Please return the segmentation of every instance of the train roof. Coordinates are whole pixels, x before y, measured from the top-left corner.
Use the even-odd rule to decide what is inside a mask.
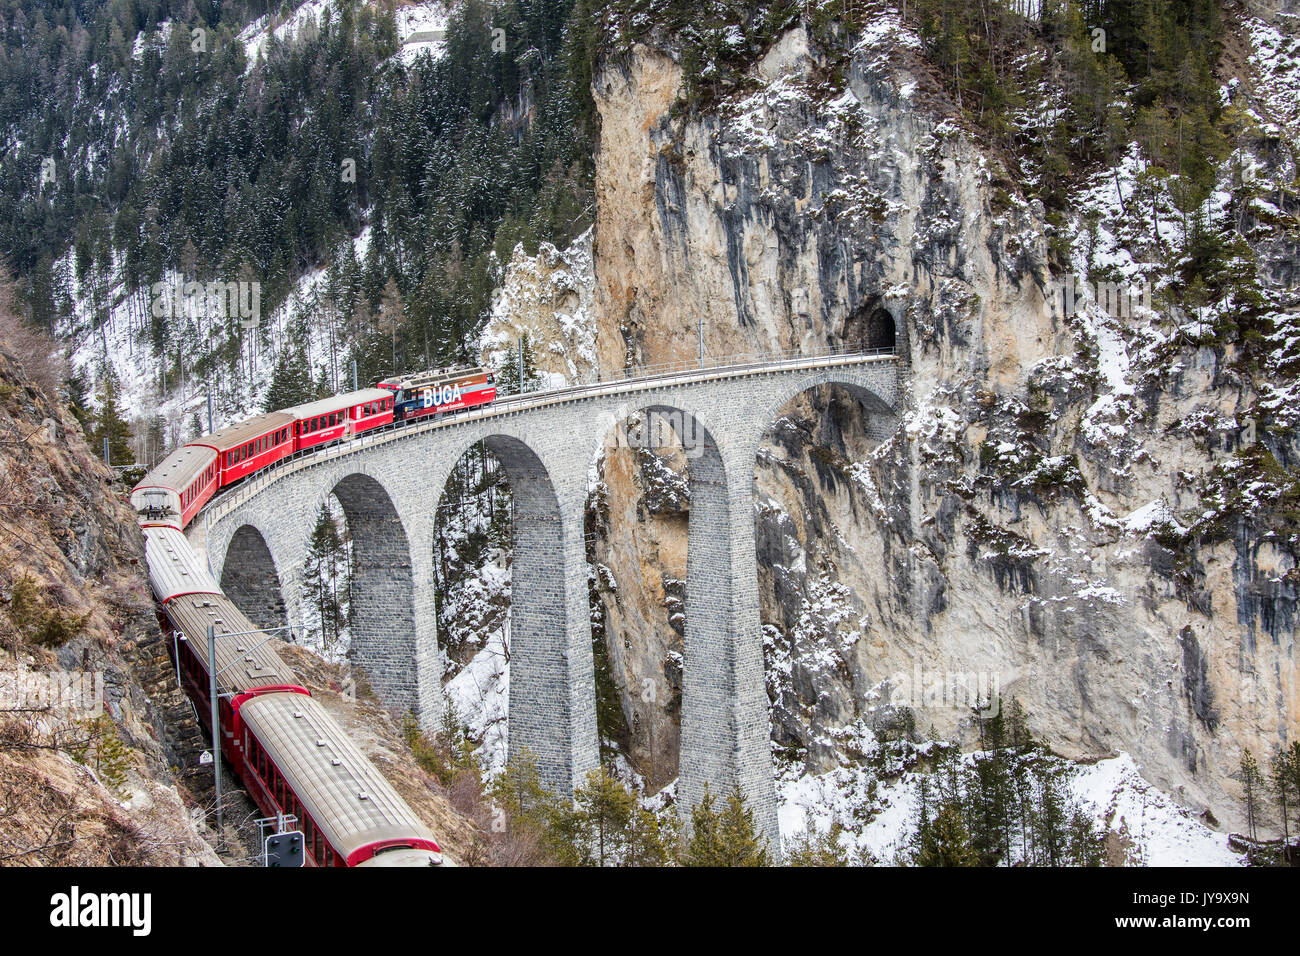
[[[167,602],[166,609],[169,616],[190,643],[191,648],[207,668],[207,629],[210,624],[216,627],[216,662],[221,686],[227,690],[244,691],[275,686],[298,686],[298,678],[282,661],[273,649],[276,638],[261,631],[227,598],[220,594],[197,593],[178,595]],[[222,637],[233,634],[241,635],[237,637]]]
[[[487,370],[478,366],[455,369],[437,369],[392,377],[384,380],[393,388],[400,388],[404,389],[444,382],[457,381],[471,377],[486,376]]]
[[[267,694],[249,700],[240,707],[240,718],[250,728],[330,843],[346,857],[363,847],[385,840],[419,838],[435,842],[433,835],[319,702],[303,695]]]
[[[391,398],[391,392],[385,389],[373,388],[338,395],[285,409],[283,413],[291,416],[295,419],[302,419],[339,410],[368,402]]]
[[[179,492],[184,490],[212,461],[216,453],[211,447],[190,444],[176,449],[160,463],[150,470],[135,488],[139,489],[152,487],[165,488]]]
[[[189,542],[182,533],[172,528],[152,526],[143,529],[146,545],[146,559],[150,585],[158,599],[165,602],[181,594],[222,594],[219,585],[198,558]]]
[[[283,425],[289,425],[294,420],[292,416],[280,411],[276,411],[255,416],[243,422],[219,430],[215,433],[195,440],[191,445],[209,446],[220,451],[231,450]]]

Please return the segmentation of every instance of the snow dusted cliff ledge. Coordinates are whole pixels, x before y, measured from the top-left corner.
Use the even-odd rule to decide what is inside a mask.
[[[593,85],[601,118],[595,239],[597,351],[602,369],[691,358],[701,315],[709,354],[874,343],[889,319],[911,382],[901,422],[868,422],[845,396],[814,394],[775,424],[757,466],[756,517],[774,743],[815,771],[853,760],[836,733],[879,703],[885,682],[898,674],[986,673],[1029,710],[1033,729],[1063,754],[1084,757],[1130,752],[1149,781],[1229,826],[1243,825],[1236,769],[1243,746],[1265,755],[1300,731],[1295,665],[1296,545],[1226,510],[1233,534],[1192,539],[1179,534],[1215,505],[1205,478],[1231,449],[1177,427],[1191,416],[1232,417],[1260,397],[1259,388],[1231,372],[1231,344],[1181,350],[1170,341],[1171,317],[1148,312],[1118,324],[1095,307],[1068,319],[1052,300],[1044,214],[962,126],[915,57],[916,39],[895,17],[881,13],[838,78],[800,28],[785,34],[755,69],[756,87],[697,112],[672,108],[681,94],[682,70],[670,55],[641,46],[608,63]],[[604,589],[612,670],[621,689],[633,755],[643,769],[675,764],[675,700],[644,700],[644,680],[673,679],[681,642],[672,622],[680,582],[647,555],[684,553],[686,506],[639,508],[654,491],[653,469],[634,462],[616,467],[605,462],[609,528],[596,547],[616,586]],[[971,741],[966,710],[903,700],[915,710],[917,728]],[[1294,439],[1273,447],[1278,459],[1300,460]],[[672,779],[670,766],[648,774],[653,784]]]
[[[481,360],[486,367],[501,369],[516,347],[519,337],[526,334],[532,350],[532,360],[543,387],[557,387],[586,379],[595,370],[594,283],[592,256],[592,230],[588,229],[563,252],[547,241],[540,244],[537,256],[528,256],[522,244],[515,246],[510,263],[506,264],[501,285],[494,290],[491,314],[480,338]]]

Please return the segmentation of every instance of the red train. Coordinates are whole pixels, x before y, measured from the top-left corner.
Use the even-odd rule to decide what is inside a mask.
[[[180,683],[195,704],[199,718],[211,735],[207,627],[216,628],[216,665],[225,692],[218,704],[221,752],[251,798],[266,816],[291,815],[304,836],[305,864],[322,867],[422,866],[443,864],[443,855],[432,833],[279,657],[269,639],[227,598],[197,558],[186,538],[172,527],[145,527],[148,574],[167,631],[175,633],[174,647]]]
[[[377,386],[253,417],[182,446],[156,466],[133,491],[131,500],[144,526],[168,526],[183,530],[215,492],[300,451],[350,439],[371,430],[492,402],[496,395],[494,375],[480,368],[437,370],[381,381]]]
[[[305,838],[305,862],[318,866],[363,866],[440,865],[444,860],[435,838],[341,728],[313,698],[197,560],[182,530],[217,491],[296,453],[350,439],[371,430],[494,401],[494,376],[480,369],[434,371],[255,417],[197,439],[171,453],[133,489],[131,500],[144,529],[150,581],[167,628],[175,633],[178,675],[204,723],[210,720],[206,631],[210,624],[218,635],[215,667],[227,692],[218,703],[220,750],[261,810],[269,816],[287,814],[296,818]]]

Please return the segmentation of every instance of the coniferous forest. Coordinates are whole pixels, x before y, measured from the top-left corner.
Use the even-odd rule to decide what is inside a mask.
[[[744,83],[745,72],[782,30],[804,18],[827,48],[845,50],[870,16],[869,4],[685,3],[678,0],[472,0],[454,7],[444,57],[403,63],[391,5],[348,2],[331,7],[323,26],[266,42],[256,63],[248,63],[238,32],[258,17],[286,17],[290,5],[122,0],[88,3],[8,0],[0,17],[0,126],[8,146],[0,158],[0,250],[32,322],[49,331],[72,336],[94,335],[123,297],[138,298],[147,326],[135,331],[157,357],[161,382],[211,378],[218,368],[238,374],[246,332],[233,322],[215,338],[183,317],[152,314],[149,291],[161,281],[257,280],[264,315],[283,303],[303,273],[324,267],[329,278],[320,300],[338,370],[357,360],[360,378],[470,358],[501,264],[519,241],[531,252],[543,240],[562,246],[591,224],[593,155],[599,130],[589,88],[594,69],[643,41],[667,47],[684,63],[687,109],[705,109],[722,93]],[[1223,38],[1218,4],[1202,0],[1046,0],[1033,20],[1006,6],[918,0],[903,15],[916,24],[930,64],[992,147],[1021,157],[1043,174],[1032,189],[1067,243],[1062,217],[1069,184],[1139,142],[1155,180],[1164,177],[1191,228],[1172,284],[1188,302],[1250,288],[1239,262],[1250,250],[1222,236],[1200,217],[1236,121],[1221,104],[1213,71]],[[1065,90],[1065,107],[1031,125],[1018,121],[1045,83]],[[306,374],[296,346],[275,357],[283,380]],[[68,325],[75,280],[90,302],[81,326]],[[339,372],[290,395],[336,388]],[[352,241],[365,226],[371,233],[360,256]],[[1249,338],[1250,311],[1238,320]]]
[[[91,324],[106,322],[112,293],[143,297],[172,270],[189,281],[255,279],[261,283],[263,314],[276,307],[305,269],[328,268],[328,306],[365,380],[395,368],[466,360],[493,285],[488,264],[493,251],[507,259],[514,244],[571,238],[590,223],[591,144],[583,133],[590,93],[572,82],[565,30],[570,3],[463,4],[450,27],[446,56],[406,67],[397,59],[392,7],[349,2],[321,29],[288,45],[270,40],[258,65],[250,65],[234,36],[247,21],[272,11],[259,4],[16,4],[3,13],[0,122],[11,145],[0,162],[1,248],[35,323],[53,332],[70,310],[71,275],[101,286]],[[179,381],[187,350],[207,348],[196,332],[165,316],[150,323],[148,345]],[[237,327],[224,348],[205,355],[189,373],[202,379],[206,363],[232,362],[241,353]],[[359,261],[349,240],[369,224],[372,241]],[[136,44],[156,32],[167,23],[165,45]]]

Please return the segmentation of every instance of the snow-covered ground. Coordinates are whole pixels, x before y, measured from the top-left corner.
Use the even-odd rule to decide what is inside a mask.
[[[402,46],[396,57],[408,66],[426,52],[436,59],[445,51],[445,31],[454,5],[452,0],[409,3],[396,9],[397,36]],[[244,46],[249,69],[254,65],[272,37],[283,43],[291,43],[319,28],[325,15],[336,16],[337,0],[307,0],[284,19],[278,14],[264,16],[247,25],[236,37]]]
[[[237,40],[244,44],[247,66],[251,68],[262,54],[271,38],[283,43],[289,43],[319,28],[322,17],[327,11],[333,12],[334,0],[308,0],[283,19],[278,13],[265,15],[247,25],[237,36]]]
[[[1123,833],[1131,843],[1130,860],[1150,866],[1241,866],[1245,858],[1229,848],[1226,835],[1210,829],[1170,797],[1146,782],[1131,755],[1123,754],[1088,765],[1076,765],[1068,771],[1068,792],[1077,804],[1087,810],[1101,832]],[[821,775],[790,773],[778,779],[779,826],[785,842],[804,832],[809,823],[823,833],[836,821],[846,829],[840,839],[851,857],[862,854],[885,866],[904,860],[918,819],[918,774],[911,772],[879,780],[873,770],[861,767],[841,767]]]
[[[453,5],[449,2],[416,3],[399,8],[397,12],[397,28],[402,47],[397,57],[404,63],[410,66],[420,55],[427,54],[434,59],[440,58],[445,51],[445,33]]]
[[[508,620],[506,627],[488,635],[486,645],[473,658],[444,688],[447,701],[455,707],[456,716],[466,727],[468,737],[479,745],[474,753],[485,776],[492,777],[506,766],[508,745],[508,701],[509,691]]]
[[[324,374],[342,390],[351,389],[343,370],[344,357],[341,342],[332,342],[327,324],[318,320],[326,270],[322,267],[300,276],[293,291],[280,306],[261,315],[255,335],[246,334],[240,368],[234,373],[220,364],[202,379],[193,372],[194,359],[219,346],[227,333],[227,321],[208,313],[203,296],[182,296],[182,314],[172,320],[175,338],[167,351],[173,364],[179,350],[185,354],[186,366],[178,382],[174,369],[164,391],[161,363],[153,355],[148,335],[154,298],[149,288],[129,296],[116,275],[88,277],[68,283],[73,309],[58,332],[70,344],[72,367],[85,370],[91,382],[98,382],[106,366],[111,366],[120,383],[119,404],[127,421],[142,422],[157,415],[166,420],[171,444],[186,439],[194,415],[207,431],[207,394],[213,392],[213,425],[217,429],[260,411],[279,350],[288,344],[293,317],[302,314],[308,335],[305,348],[314,379]],[[359,262],[365,255],[371,233],[368,226],[352,241],[353,251]],[[100,329],[93,329],[94,301],[106,302],[107,321]],[[69,278],[75,276],[71,249],[54,267]],[[167,287],[184,286],[184,277],[170,271],[163,280]]]

